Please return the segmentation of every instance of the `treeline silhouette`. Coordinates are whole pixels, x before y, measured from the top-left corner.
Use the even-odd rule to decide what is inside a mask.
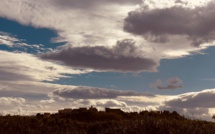
[[[177,112],[161,111],[143,111],[138,113],[136,112],[124,112],[119,109],[114,109],[106,108],[105,111],[96,111],[98,110],[92,107],[88,109],[85,108],[75,109],[74,110],[70,109],[59,110],[59,112],[54,114],[46,113],[39,113],[33,116],[7,115],[6,116],[0,115],[0,134],[215,134],[215,123],[211,122],[196,120],[191,120],[179,115]]]

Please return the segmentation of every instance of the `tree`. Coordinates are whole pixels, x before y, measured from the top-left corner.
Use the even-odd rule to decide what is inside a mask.
[[[213,119],[215,120],[215,115],[213,115],[212,118]]]

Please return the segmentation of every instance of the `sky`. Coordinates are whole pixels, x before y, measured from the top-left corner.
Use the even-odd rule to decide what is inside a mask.
[[[215,71],[214,73],[215,64],[214,60],[215,54],[215,16],[215,1],[211,0],[159,0],[67,0],[1,0],[0,5],[0,109],[1,114],[34,114],[40,112],[57,112],[57,110],[64,108],[74,108],[95,106],[100,109],[104,109],[104,107],[119,108],[125,111],[158,110],[164,110],[175,111],[189,118],[194,118],[206,120],[211,120],[212,115],[215,114]]]

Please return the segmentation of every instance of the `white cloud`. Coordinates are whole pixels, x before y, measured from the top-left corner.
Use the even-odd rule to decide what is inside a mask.
[[[158,109],[162,110],[167,109],[165,110],[176,111],[183,115],[192,119],[193,118],[197,119],[210,120],[210,121],[212,120],[211,118],[214,113],[213,108],[214,110],[214,107],[215,89],[208,89],[201,91],[197,92],[193,92],[177,95],[173,96],[173,98],[170,98],[164,101],[163,104],[158,107]]]
[[[207,3],[211,1],[212,0],[159,0],[161,1],[153,0],[145,0],[142,6],[144,6],[146,8],[151,9],[155,9],[160,8],[158,9],[166,8],[174,6],[180,6],[188,8],[193,8],[201,6],[205,6]]]
[[[17,38],[10,36],[10,34],[4,32],[0,32],[0,45],[6,45],[11,47],[14,46],[15,42],[20,42]]]
[[[64,74],[78,74],[85,73],[88,71],[83,71],[77,70],[64,66],[55,63],[44,61],[31,54],[23,53],[16,53],[12,52],[0,51],[0,55],[5,55],[0,57],[0,71],[1,75],[0,76],[0,80],[4,80],[6,81],[10,80],[17,81],[30,81],[28,80],[35,81],[52,81],[59,78],[66,77]]]
[[[166,105],[174,107],[187,108],[193,108],[197,107],[202,108],[214,108],[215,106],[214,102],[215,100],[215,89],[207,89],[209,90],[205,90],[198,92],[189,93],[185,94],[187,93],[180,95],[178,95],[178,97],[172,100],[166,101],[168,102],[165,102]]]
[[[19,105],[25,103],[25,99],[21,98],[13,98],[1,97],[0,100],[0,106],[3,107],[1,106],[5,106],[14,105],[12,106],[16,105]]]
[[[17,35],[13,35],[9,33],[3,32],[0,31],[0,45],[5,45],[9,47],[14,49],[14,51],[18,51],[22,52],[20,51],[27,52],[25,51],[30,50],[34,52],[41,53],[45,51],[51,50],[51,48],[44,48],[44,45],[40,44],[31,44],[31,45],[26,43],[24,39],[19,39],[15,37]]]

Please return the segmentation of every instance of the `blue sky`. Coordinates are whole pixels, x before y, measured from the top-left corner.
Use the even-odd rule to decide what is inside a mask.
[[[165,0],[161,1],[149,0],[144,1],[140,0],[92,1],[90,5],[86,0],[69,0],[40,1],[26,0],[8,1],[4,0],[0,5],[0,54],[2,55],[0,59],[0,105],[2,105],[4,113],[13,113],[26,111],[30,114],[38,112],[48,111],[53,112],[61,108],[68,107],[80,107],[93,105],[101,108],[106,107],[116,107],[128,111],[145,109],[164,110],[162,109],[175,110],[182,114],[189,115],[193,110],[197,114],[208,120],[215,110],[214,99],[215,92],[214,88],[215,74],[214,70],[215,66],[214,59],[215,55],[214,39],[215,41],[215,27],[212,25],[215,19],[213,15],[215,10],[210,7],[215,4],[214,1],[198,1],[194,2],[186,1]],[[201,105],[208,104],[207,107]]]

